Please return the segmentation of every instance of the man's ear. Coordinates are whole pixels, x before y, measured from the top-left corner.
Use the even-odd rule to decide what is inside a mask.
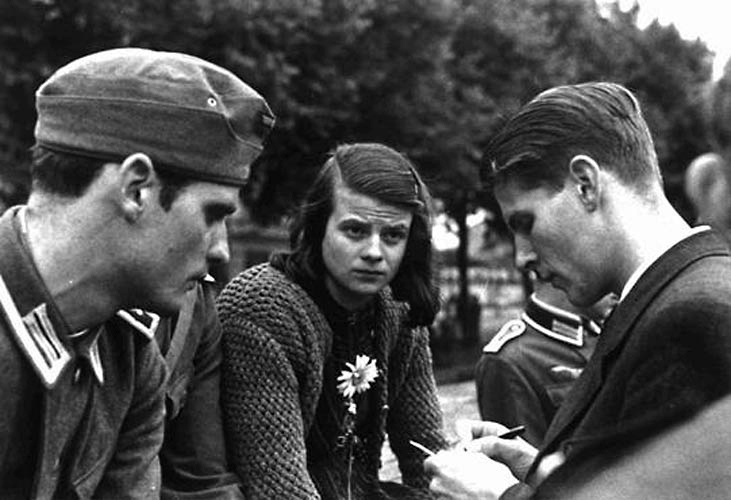
[[[127,156],[121,164],[119,169],[121,182],[121,208],[124,214],[125,219],[131,222],[137,219],[140,215],[153,194],[153,187],[158,182],[152,161],[146,154],[140,152]]]
[[[577,191],[579,198],[582,203],[588,210],[592,211],[596,209],[599,203],[600,187],[600,169],[596,161],[588,155],[576,155],[570,160],[569,167],[569,181]]]

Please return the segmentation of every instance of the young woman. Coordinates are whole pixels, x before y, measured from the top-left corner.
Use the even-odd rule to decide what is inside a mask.
[[[290,237],[292,252],[275,255],[269,263],[246,270],[228,284],[218,299],[223,331],[223,401],[229,450],[235,467],[250,498],[427,498],[428,481],[423,470],[424,452],[408,444],[411,439],[435,451],[446,446],[428,346],[428,327],[438,310],[438,296],[432,280],[429,193],[412,165],[403,155],[384,145],[363,143],[339,146],[325,163],[294,220]],[[380,452],[386,434],[399,463],[403,484],[379,482]]]

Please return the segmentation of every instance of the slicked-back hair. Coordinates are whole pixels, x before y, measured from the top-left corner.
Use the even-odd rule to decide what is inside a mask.
[[[386,204],[410,210],[413,216],[403,260],[390,286],[396,299],[408,303],[410,307],[410,324],[415,325],[431,325],[439,307],[438,289],[434,285],[431,234],[431,198],[427,188],[411,163],[405,156],[385,145],[373,143],[357,143],[337,146],[322,167],[293,220],[290,230],[291,253],[274,256],[283,265],[286,273],[295,279],[318,280],[325,274],[325,267],[322,257],[322,246],[329,218],[333,211],[336,187],[342,185],[358,193],[375,199]]]
[[[629,90],[619,84],[607,82],[591,82],[575,85],[560,86],[542,92],[510,118],[490,141],[485,151],[481,173],[483,180],[490,186],[499,185],[509,180],[526,189],[545,187],[560,191],[569,172],[569,163],[574,156],[582,154],[590,156],[604,169],[611,172],[624,184],[641,193],[662,180],[652,138],[637,100]]]
[[[100,173],[104,165],[110,161],[55,151],[36,145],[32,151],[31,176],[33,190],[68,198],[77,198],[83,195]],[[169,210],[182,189],[193,181],[189,178],[156,166],[155,170],[161,182],[159,201],[164,210]]]

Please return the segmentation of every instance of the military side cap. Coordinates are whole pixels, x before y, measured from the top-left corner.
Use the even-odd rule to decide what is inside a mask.
[[[249,165],[260,154],[264,140],[274,123],[274,116],[263,97],[228,70],[196,57],[183,54],[136,48],[121,48],[96,53],[76,60],[57,70],[36,92],[37,122],[34,135],[38,144],[51,150],[116,161],[136,152],[144,152],[158,165],[199,180],[236,185],[243,185],[248,177]]]

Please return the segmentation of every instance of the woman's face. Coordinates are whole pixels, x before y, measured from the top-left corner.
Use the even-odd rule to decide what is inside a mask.
[[[335,190],[333,211],[328,220],[322,245],[322,256],[326,271],[325,284],[334,299],[346,309],[357,309],[365,304],[392,280],[398,270],[404,255],[412,221],[412,214],[409,210],[386,204],[368,196],[360,194],[340,184]]]

